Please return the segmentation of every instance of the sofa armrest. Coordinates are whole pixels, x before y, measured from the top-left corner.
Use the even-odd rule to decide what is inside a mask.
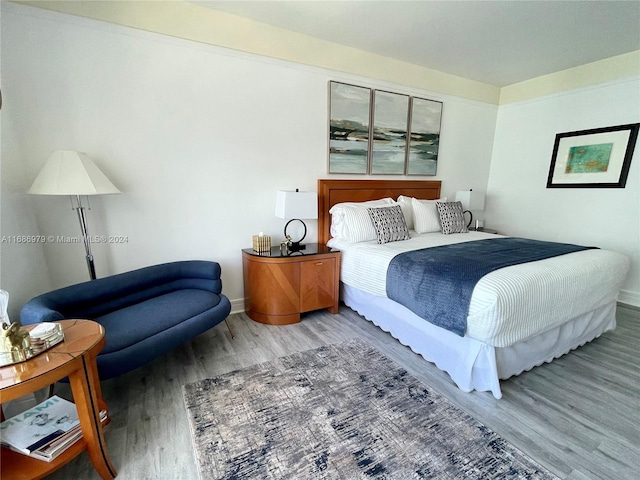
[[[29,325],[44,322],[53,322],[65,319],[64,315],[50,306],[45,300],[39,297],[30,301],[25,304],[20,313],[20,320],[22,325]]]

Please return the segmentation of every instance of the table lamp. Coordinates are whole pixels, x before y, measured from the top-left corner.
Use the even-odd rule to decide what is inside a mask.
[[[456,197],[456,201],[460,201],[463,207],[464,213],[469,213],[470,217],[467,227],[471,226],[473,220],[473,216],[472,211],[481,211],[484,209],[485,195],[480,192],[474,191],[471,189],[467,191],[461,191],[457,192]]]
[[[302,250],[306,248],[301,242],[306,237],[307,229],[305,224],[301,219],[318,219],[317,211],[318,207],[317,196],[316,192],[301,192],[297,189],[294,191],[277,191],[276,202],[275,216],[279,218],[290,219],[286,224],[284,228],[285,239],[290,240],[289,250],[294,251]]]

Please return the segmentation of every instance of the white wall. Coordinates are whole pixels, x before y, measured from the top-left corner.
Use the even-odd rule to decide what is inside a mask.
[[[279,189],[315,190],[317,178],[327,178],[327,83],[334,80],[444,101],[444,107],[438,176],[443,182],[443,194],[451,196],[460,189],[486,190],[497,110],[496,106],[378,81],[280,61],[18,5],[2,3],[2,53],[3,118],[9,118],[16,132],[2,137],[2,171],[15,186],[13,204],[20,204],[14,215],[34,215],[39,234],[78,236],[79,226],[66,198],[26,196],[25,192],[53,149],[73,149],[87,152],[124,194],[94,199],[89,216],[90,233],[127,237],[127,243],[94,245],[98,277],[164,261],[195,258],[220,261],[223,272],[223,290],[237,310],[243,303],[241,249],[251,247],[251,235],[263,230],[279,243],[285,221],[274,217],[275,192]],[[2,256],[16,258],[2,270],[3,287],[18,298],[28,298],[49,289],[88,279],[82,244],[46,244],[44,248],[3,245]],[[6,200],[3,188],[2,235],[21,235],[23,226],[4,209]],[[310,221],[310,242],[317,238],[316,222]],[[32,258],[43,253],[47,267]],[[35,278],[50,278],[50,284],[44,285]],[[34,279],[28,286],[15,279]]]
[[[486,223],[507,234],[547,240],[569,242],[596,246],[621,252],[629,256],[632,266],[620,296],[621,301],[640,306],[640,156],[640,141],[636,146],[625,188],[547,189],[546,184],[556,134],[560,133],[640,122],[640,75],[630,79],[500,107],[497,119],[496,134],[488,188]]]
[[[31,244],[21,241],[27,237],[32,238],[38,234],[34,210],[29,199],[25,197],[23,188],[25,171],[20,162],[20,144],[16,140],[17,134],[13,115],[9,113],[10,107],[4,100],[0,114],[0,207],[0,288],[10,293],[8,313],[10,321],[17,321],[20,306],[30,298],[30,294],[33,290],[42,291],[49,289],[50,285],[42,244]],[[20,232],[20,237],[8,236],[6,232]],[[0,84],[5,99],[7,94],[3,80]],[[5,62],[1,61],[0,66],[0,79],[4,79],[2,68]],[[5,36],[0,34],[0,51]],[[8,162],[2,160],[9,157],[16,160]],[[0,9],[0,22],[2,19],[2,9]]]

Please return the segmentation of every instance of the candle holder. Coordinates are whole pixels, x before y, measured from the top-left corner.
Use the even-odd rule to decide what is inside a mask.
[[[260,234],[253,236],[253,250],[259,253],[270,252],[271,248],[271,237],[267,235]]]

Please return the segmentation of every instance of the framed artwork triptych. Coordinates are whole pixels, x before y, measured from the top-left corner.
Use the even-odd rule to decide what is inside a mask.
[[[420,175],[432,176],[436,174],[442,110],[442,102],[414,97],[407,95],[331,81],[329,85],[329,173]]]

